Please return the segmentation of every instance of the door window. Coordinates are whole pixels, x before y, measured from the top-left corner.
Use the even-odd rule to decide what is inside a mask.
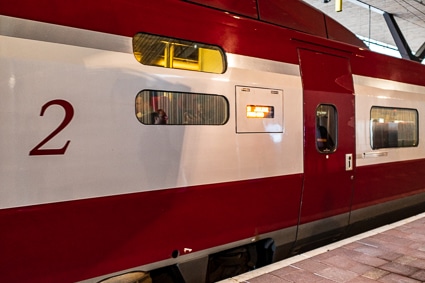
[[[316,109],[316,147],[319,152],[327,153],[334,152],[337,147],[337,111],[335,106],[327,104],[320,104]]]

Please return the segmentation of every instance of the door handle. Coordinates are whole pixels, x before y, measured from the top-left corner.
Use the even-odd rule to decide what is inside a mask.
[[[345,157],[345,169],[346,171],[350,171],[353,170],[353,156],[350,152],[350,154],[346,154]]]

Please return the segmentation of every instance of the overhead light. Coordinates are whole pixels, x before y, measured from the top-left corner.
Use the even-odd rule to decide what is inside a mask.
[[[335,3],[335,11],[337,12],[341,12],[342,10],[342,0],[336,0]]]

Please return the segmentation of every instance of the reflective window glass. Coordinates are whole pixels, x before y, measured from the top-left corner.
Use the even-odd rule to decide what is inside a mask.
[[[225,97],[218,95],[178,92],[174,92],[153,90],[143,90],[136,96],[135,105],[136,116],[140,122],[147,125],[151,124],[174,125],[222,125],[226,123],[228,119],[229,107],[227,99]]]
[[[141,63],[145,65],[165,67],[168,68],[180,69],[213,73],[223,73],[225,70],[225,61],[223,51],[218,47],[210,45],[182,40],[143,33],[138,33],[133,38],[133,51],[136,59]]]
[[[322,104],[316,108],[316,146],[319,152],[327,153],[334,152],[337,147],[337,111],[334,105]]]
[[[406,147],[414,147],[418,145],[418,111],[414,109],[409,109],[385,107],[378,107],[374,106],[371,110],[370,119],[371,140],[370,140],[372,149]]]

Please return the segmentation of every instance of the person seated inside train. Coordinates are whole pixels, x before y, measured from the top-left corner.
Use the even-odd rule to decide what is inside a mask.
[[[195,107],[184,112],[184,119],[183,123],[186,124],[200,125],[208,123],[207,122],[207,120],[203,110],[203,107],[201,102],[195,102]]]
[[[144,100],[142,96],[138,95],[136,98],[135,108],[136,112],[136,116],[139,120],[141,122],[146,124],[149,123],[149,119],[151,119],[151,114],[153,110],[151,106],[148,101]]]
[[[322,126],[318,126],[320,127],[317,127],[316,136],[316,140],[317,148],[321,151],[331,151],[333,150],[335,145],[333,141],[326,128],[327,127]]]
[[[151,115],[151,120],[152,124],[160,124],[162,125],[167,124],[168,117],[163,109],[159,109],[155,112],[152,112]]]

